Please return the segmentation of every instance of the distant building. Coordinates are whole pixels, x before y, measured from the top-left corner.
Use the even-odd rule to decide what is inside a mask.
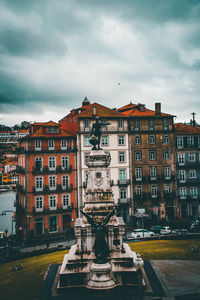
[[[178,196],[179,212],[181,219],[186,219],[189,217],[200,217],[200,127],[187,125],[188,124],[176,123],[175,126],[175,140],[176,160],[177,178],[178,192]]]
[[[62,236],[71,229],[76,217],[75,211],[76,207],[76,137],[62,129],[59,124],[50,121],[45,123],[34,123],[30,129],[30,134],[20,140],[20,147],[18,150],[18,190],[16,207],[17,215],[17,231],[21,226],[25,239],[33,238],[44,239],[43,236],[51,238],[57,238]]]

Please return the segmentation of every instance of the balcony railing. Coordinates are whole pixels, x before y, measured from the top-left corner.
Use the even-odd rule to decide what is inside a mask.
[[[129,126],[125,125],[122,127],[107,125],[108,126],[104,126],[100,129],[102,129],[102,134],[104,134],[104,132],[126,132],[128,131],[128,127]],[[92,127],[90,127],[80,126],[79,128],[79,132],[82,133],[91,133]]]
[[[21,173],[24,174],[25,173],[25,169],[24,168],[20,166],[16,166],[16,171],[17,173]]]
[[[146,200],[146,193],[141,192],[143,193],[140,194],[134,193],[134,201],[138,201],[138,202],[142,201],[142,202]]]
[[[130,184],[130,180],[129,179],[125,179],[123,180],[118,180],[118,186],[126,186]]]
[[[48,207],[43,207],[42,211],[40,208],[38,211],[36,207],[34,207],[32,209],[32,213],[36,215],[37,213],[37,215],[52,214],[67,212],[72,212],[73,208],[73,203],[72,205],[65,207],[62,206],[64,205],[59,205],[55,208],[57,209],[52,209]]]
[[[55,147],[54,150],[49,150],[48,147],[42,148],[40,149],[42,150],[35,150],[35,147],[32,147],[28,149],[28,150],[23,147],[17,148],[16,149],[14,152],[14,153],[19,154],[33,154],[37,153],[38,154],[47,153],[51,152],[49,153],[68,153],[77,152],[77,147],[75,146],[73,147],[67,147],[67,149],[63,149],[60,147]]]
[[[133,182],[135,183],[139,183],[137,184],[146,182],[146,178],[147,177],[143,176],[139,178],[136,178],[136,176],[133,176]]]
[[[137,129],[139,128],[134,128],[134,127],[131,123],[130,130],[135,132],[144,131],[152,132],[152,133],[156,131],[161,131],[165,132],[167,131],[171,131],[173,130],[173,126],[171,125],[168,126],[168,128],[164,128],[166,127],[162,125],[155,125],[151,127],[147,125],[146,126],[144,125],[140,125],[139,130]]]
[[[65,167],[63,167],[59,165],[58,167],[57,165],[57,172],[60,173],[71,173],[72,171],[72,165],[69,165]]]
[[[130,201],[130,198],[127,198],[123,199],[119,198],[118,200],[118,204],[123,205],[129,205]]]

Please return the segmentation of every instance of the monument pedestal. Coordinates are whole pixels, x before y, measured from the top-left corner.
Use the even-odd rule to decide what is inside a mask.
[[[90,272],[91,270],[92,275],[90,279],[86,285],[86,288],[91,289],[100,290],[104,289],[102,290],[112,289],[116,287],[115,281],[111,278],[110,274],[111,270],[111,266],[108,262],[104,264],[100,264],[92,263],[90,267]]]

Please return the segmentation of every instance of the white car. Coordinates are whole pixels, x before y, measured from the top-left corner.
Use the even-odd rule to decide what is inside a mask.
[[[160,233],[162,235],[170,234],[172,231],[170,227],[169,226],[165,226],[161,228]]]
[[[147,230],[145,229],[135,229],[131,234],[131,238],[134,238],[147,237],[155,236],[155,233]]]

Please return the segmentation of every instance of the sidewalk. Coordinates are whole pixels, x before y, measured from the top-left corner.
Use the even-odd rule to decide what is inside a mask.
[[[41,250],[50,249],[62,249],[69,248],[77,241],[74,239],[69,240],[56,242],[54,242],[50,243],[48,249],[47,246],[45,243],[40,245],[33,246],[27,247],[29,246],[24,246],[20,248],[19,247],[20,253],[28,253]]]

